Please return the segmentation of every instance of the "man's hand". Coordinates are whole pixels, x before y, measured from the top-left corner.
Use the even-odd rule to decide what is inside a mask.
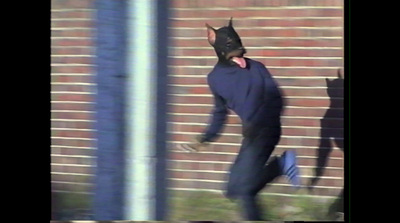
[[[178,149],[182,150],[186,152],[198,152],[207,146],[208,146],[208,143],[205,142],[201,143],[200,140],[201,136],[197,136],[193,141],[193,142],[188,143],[180,144],[177,145]]]

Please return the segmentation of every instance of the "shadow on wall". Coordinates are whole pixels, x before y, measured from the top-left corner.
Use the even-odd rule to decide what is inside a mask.
[[[336,121],[336,119],[343,120],[343,107],[344,85],[344,80],[341,74],[339,68],[337,75],[337,79],[330,80],[326,78],[327,89],[327,93],[330,98],[330,106],[321,120],[320,145],[319,145],[317,163],[315,170],[315,176],[310,182],[309,189],[312,190],[319,180],[323,174],[328,161],[329,155],[332,151],[335,144],[342,152],[344,152],[343,137],[344,137],[343,130],[343,122]],[[331,206],[329,212],[331,214],[338,212],[343,212],[343,188],[335,202]]]

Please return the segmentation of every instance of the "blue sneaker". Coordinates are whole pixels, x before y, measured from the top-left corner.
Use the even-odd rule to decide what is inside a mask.
[[[291,184],[297,188],[301,187],[300,186],[299,168],[297,167],[296,158],[296,153],[292,151],[285,151],[280,158],[279,161],[282,173],[284,175],[287,177]]]

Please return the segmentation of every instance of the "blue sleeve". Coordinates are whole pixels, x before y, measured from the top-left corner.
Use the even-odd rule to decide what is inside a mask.
[[[214,98],[214,108],[211,114],[211,118],[209,123],[210,123],[200,140],[200,142],[210,142],[215,140],[219,135],[227,119],[228,110],[226,104],[225,100],[215,92],[212,88],[211,83],[210,86],[210,90],[212,91]]]

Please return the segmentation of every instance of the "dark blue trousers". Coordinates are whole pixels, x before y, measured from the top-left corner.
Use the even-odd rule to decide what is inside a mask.
[[[241,147],[236,159],[231,167],[227,187],[226,196],[231,199],[237,199],[242,209],[242,215],[247,220],[263,220],[260,206],[257,202],[256,196],[266,185],[277,177],[281,175],[281,172],[277,158],[273,158],[268,164],[267,162],[279,141],[281,133],[281,127],[266,127],[261,129],[260,129],[256,135],[252,137],[246,137],[243,139]]]

